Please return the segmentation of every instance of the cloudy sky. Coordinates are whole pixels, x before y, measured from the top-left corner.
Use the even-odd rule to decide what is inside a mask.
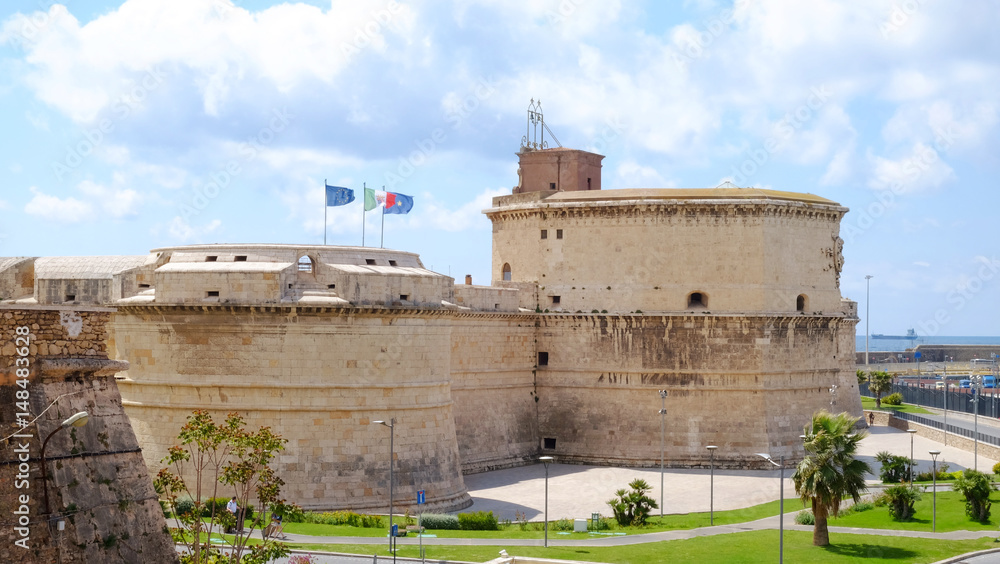
[[[0,6],[0,256],[146,253],[150,248],[188,243],[239,242],[323,243],[323,181],[360,190],[363,183],[414,196],[413,212],[385,219],[385,246],[419,252],[426,266],[458,278],[471,273],[478,284],[489,281],[491,224],[479,212],[516,183],[516,160],[529,99],[541,99],[547,123],[563,146],[604,153],[604,187],[712,187],[722,183],[816,193],[852,208],[840,227],[845,241],[844,295],[859,302],[864,333],[865,274],[871,274],[871,332],[898,333],[912,327],[923,335],[1000,335],[1000,197],[997,193],[1000,85],[1000,12],[990,0],[951,2],[924,0],[763,0],[660,2],[597,0],[312,0],[284,3],[261,0],[12,0]],[[362,207],[329,208],[328,237],[332,244],[361,245]],[[378,245],[379,215],[368,215],[366,243]]]

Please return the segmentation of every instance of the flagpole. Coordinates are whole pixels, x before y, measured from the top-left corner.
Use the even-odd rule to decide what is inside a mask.
[[[363,231],[362,246],[365,247],[365,228],[367,205],[367,194],[366,183],[363,183],[363,191],[365,198],[362,206],[363,212]]]
[[[383,209],[381,225],[381,231],[380,248],[384,248],[384,218],[386,206],[384,202],[382,208]],[[383,193],[384,191],[384,185],[383,187]]]
[[[323,191],[324,203],[324,246],[328,245],[327,244],[327,210],[328,206],[327,191],[326,187],[327,183],[327,179],[324,179],[324,187]]]

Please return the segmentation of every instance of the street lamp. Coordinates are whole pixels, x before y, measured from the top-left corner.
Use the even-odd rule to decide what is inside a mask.
[[[547,536],[548,526],[548,470],[549,464],[555,459],[551,456],[543,456],[538,458],[543,464],[545,468],[545,491],[544,514],[544,528],[545,534],[544,547],[547,548],[548,534]]]
[[[710,525],[714,525],[714,452],[718,447],[714,445],[710,445],[706,447],[710,452],[711,459],[710,466]]]
[[[775,466],[779,467],[780,471],[780,487],[779,510],[779,564],[783,564],[783,496],[784,476],[783,472],[784,468],[784,459],[783,455],[779,457],[779,463],[774,462],[770,455],[766,453],[755,453],[759,456],[763,458]]]
[[[41,477],[43,484],[45,511],[46,515],[51,514],[47,483],[47,473],[45,453],[46,448],[49,441],[55,434],[64,429],[71,427],[82,427],[88,423],[89,415],[86,411],[82,411],[75,414],[65,420],[54,430],[49,434],[43,442],[41,450]]]
[[[911,438],[911,452],[909,468],[910,483],[912,487],[914,481],[913,472],[914,451],[913,444],[914,446],[913,439],[917,431],[916,429],[907,429],[907,433],[909,433]]]
[[[660,505],[660,511],[661,523],[664,515],[664,452],[665,430],[665,417],[667,412],[665,408],[665,400],[668,395],[668,390],[660,390],[659,394],[661,398],[661,408],[659,412],[661,416],[661,445],[660,468],[660,476],[661,480],[660,489],[661,496]]]
[[[932,457],[933,486],[932,517],[932,532],[936,532],[936,460],[938,455],[940,455],[941,451],[935,450],[928,452]]]
[[[389,549],[393,556],[393,562],[396,562],[396,554],[394,548],[395,537],[393,533],[393,529],[394,475],[393,471],[394,465],[394,427],[396,423],[395,418],[391,418],[388,422],[381,420],[372,421],[371,424],[379,424],[390,428],[390,493],[389,520]]]
[[[869,366],[869,322],[870,300],[870,279],[874,277],[871,275],[865,275],[866,283],[866,340],[865,361],[865,365]]]

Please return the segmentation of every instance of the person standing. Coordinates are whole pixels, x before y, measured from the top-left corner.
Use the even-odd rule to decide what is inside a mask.
[[[239,519],[240,515],[239,506],[237,502],[237,498],[234,496],[227,504],[226,509],[233,515],[234,521],[234,527],[226,533],[233,533],[242,531],[242,524]]]

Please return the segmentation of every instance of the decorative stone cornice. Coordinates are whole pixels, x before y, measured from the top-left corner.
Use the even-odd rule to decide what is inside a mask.
[[[703,200],[683,199],[665,200],[625,200],[578,202],[554,202],[545,200],[534,202],[522,203],[483,210],[492,221],[516,220],[532,218],[547,219],[575,219],[598,218],[618,220],[653,218],[662,219],[673,219],[698,222],[736,218],[784,218],[825,219],[838,222],[849,209],[843,206],[791,201],[733,199]]]

